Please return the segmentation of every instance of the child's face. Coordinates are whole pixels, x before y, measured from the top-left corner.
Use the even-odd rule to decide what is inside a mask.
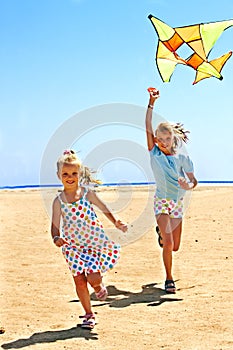
[[[65,164],[63,164],[63,165],[59,171],[58,174],[59,179],[61,180],[65,189],[73,189],[78,187],[79,173],[79,167],[77,164],[67,163]]]
[[[158,130],[157,134],[156,139],[158,146],[162,152],[166,153],[164,154],[171,153],[173,142],[173,136],[169,131],[159,132]]]

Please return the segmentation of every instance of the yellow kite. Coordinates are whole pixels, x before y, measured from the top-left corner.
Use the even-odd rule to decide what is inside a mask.
[[[232,51],[229,52],[218,58],[208,61],[208,57],[211,50],[222,33],[225,30],[233,25],[233,19],[209,23],[202,23],[188,26],[173,28],[152,15],[148,16],[157,33],[159,39],[157,48],[156,59],[157,66],[163,82],[169,82],[177,64],[182,64],[193,68],[196,72],[196,76],[193,84],[197,83],[203,79],[211,77],[215,77],[222,80],[221,70],[226,62],[232,55]],[[187,59],[181,58],[176,52],[183,44],[187,44],[193,52]]]

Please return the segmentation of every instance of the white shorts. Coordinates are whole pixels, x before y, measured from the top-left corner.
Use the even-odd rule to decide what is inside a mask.
[[[167,198],[160,198],[156,196],[154,198],[154,211],[156,216],[162,214],[166,214],[170,216],[172,218],[182,218],[183,216],[183,198],[179,198],[178,200],[174,200]]]

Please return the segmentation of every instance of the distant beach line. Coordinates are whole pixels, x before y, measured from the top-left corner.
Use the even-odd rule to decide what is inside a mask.
[[[46,184],[40,185],[37,184],[33,185],[20,185],[4,186],[0,186],[0,190],[13,189],[17,189],[36,188],[34,189],[43,188],[51,188],[62,187],[62,185],[60,184]],[[117,183],[114,182],[110,183],[104,183],[96,186],[110,187],[125,186],[140,186],[155,185],[155,182],[129,182]],[[198,184],[210,185],[232,185],[233,181],[227,180],[221,181],[215,180],[213,181],[203,180],[198,182]]]

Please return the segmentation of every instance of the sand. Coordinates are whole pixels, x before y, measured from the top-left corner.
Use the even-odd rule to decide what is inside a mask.
[[[1,267],[1,326],[6,330],[0,337],[1,349],[47,349],[65,350],[81,349],[110,350],[127,349],[218,350],[233,349],[233,314],[232,291],[233,274],[232,270],[233,246],[232,236],[233,226],[233,187],[198,187],[193,191],[190,203],[185,215],[181,248],[174,256],[174,275],[178,291],[175,295],[166,295],[163,290],[164,280],[164,271],[161,258],[161,249],[158,245],[154,227],[153,210],[151,206],[153,199],[153,189],[144,187],[126,188],[98,188],[98,195],[114,209],[123,220],[129,223],[130,234],[142,236],[132,243],[123,245],[121,257],[116,267],[105,275],[104,282],[109,292],[109,298],[104,302],[91,300],[97,319],[97,324],[93,331],[83,330],[76,324],[80,324],[79,315],[84,314],[74,288],[73,281],[60,251],[52,242],[50,236],[50,220],[43,201],[40,190],[4,190],[0,191]],[[110,233],[111,223],[98,213],[106,228]],[[121,208],[118,200],[124,204]]]

